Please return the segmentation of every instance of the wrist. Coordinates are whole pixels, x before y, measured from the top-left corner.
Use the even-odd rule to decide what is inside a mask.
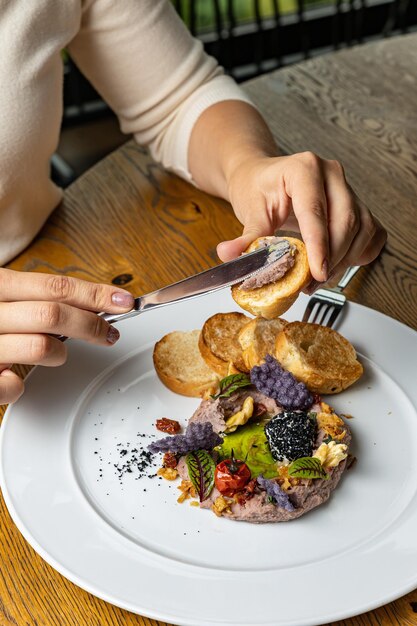
[[[278,150],[271,132],[257,110],[246,102],[230,100],[217,103],[209,107],[200,116],[194,126],[190,139],[188,156],[189,168],[194,181],[201,189],[229,200],[228,189],[238,170],[267,157],[274,157],[278,155]]]
[[[242,171],[250,171],[251,168],[257,168],[259,164],[272,156],[276,156],[257,148],[253,148],[251,149],[246,149],[235,151],[232,157],[228,158],[223,169],[226,185],[229,186],[234,177]]]
[[[243,188],[248,189],[254,185],[259,189],[263,188],[262,181],[265,177],[266,172],[283,157],[278,157],[276,153],[260,151],[251,151],[250,153],[242,154],[237,156],[225,171],[225,177],[228,194],[228,199],[230,202],[236,190]]]

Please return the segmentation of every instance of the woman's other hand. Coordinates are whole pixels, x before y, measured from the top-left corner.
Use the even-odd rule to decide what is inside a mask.
[[[99,345],[112,346],[119,338],[118,330],[98,316],[96,312],[120,313],[128,311],[133,307],[134,299],[128,292],[109,285],[97,284],[66,276],[19,272],[0,268],[0,405],[13,402],[24,392],[24,382],[9,369],[13,363],[34,365],[57,366],[65,362],[67,354],[66,345],[52,335],[62,335],[80,339]]]

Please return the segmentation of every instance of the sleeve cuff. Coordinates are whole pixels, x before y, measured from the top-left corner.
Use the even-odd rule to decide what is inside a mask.
[[[188,147],[193,127],[204,110],[219,102],[229,100],[236,100],[245,102],[254,106],[251,100],[232,78],[223,74],[216,76],[196,90],[183,105],[176,117],[170,124],[160,145],[158,150],[151,149],[151,154],[167,168],[173,171],[183,178],[194,184],[188,165]]]

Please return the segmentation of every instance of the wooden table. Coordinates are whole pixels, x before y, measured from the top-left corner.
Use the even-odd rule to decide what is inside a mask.
[[[360,273],[346,292],[351,299],[384,312],[417,329],[417,34],[376,43],[326,56],[251,81],[245,86],[267,119],[284,152],[312,150],[324,157],[338,159],[344,163],[350,185],[390,231],[388,243],[381,257],[367,270]],[[15,269],[67,274],[97,281],[124,284],[136,294],[152,290],[216,263],[215,243],[239,235],[240,227],[226,203],[208,196],[154,164],[144,151],[130,141],[92,169],[67,190],[63,201],[33,244],[9,266]],[[159,623],[116,608],[83,591],[65,579],[42,560],[19,534],[1,500],[0,550],[2,563],[0,581],[0,625],[78,626],[133,625],[155,625]],[[417,591],[363,616],[339,622],[345,626],[374,625],[417,625]],[[154,252],[169,244],[171,252],[162,258]]]

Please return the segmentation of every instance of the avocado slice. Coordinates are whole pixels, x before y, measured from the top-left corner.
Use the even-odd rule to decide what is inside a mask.
[[[272,457],[264,429],[264,423],[252,423],[238,428],[236,432],[225,435],[222,444],[216,448],[220,456],[220,460],[232,458],[232,449],[235,458],[245,462],[251,471],[252,479],[261,474],[266,478],[272,478],[277,476],[277,463]]]

